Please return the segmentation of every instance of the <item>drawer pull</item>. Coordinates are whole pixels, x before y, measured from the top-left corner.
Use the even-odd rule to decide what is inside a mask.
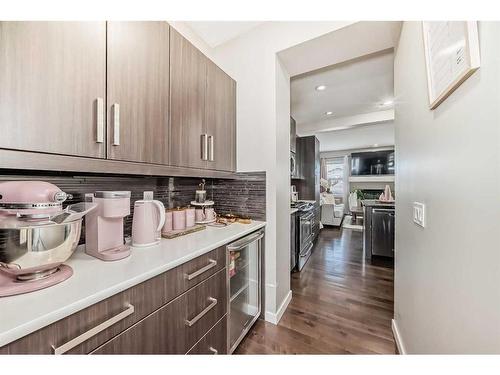
[[[211,269],[217,265],[217,261],[212,259],[209,259],[209,264],[190,274],[186,274],[187,279],[190,280],[191,280],[206,272]]]
[[[192,326],[205,315],[212,309],[217,305],[217,299],[213,298],[214,297],[210,297],[208,298],[211,302],[207,307],[192,319],[190,320],[186,320],[185,323],[188,327],[191,327]]]
[[[134,306],[130,304],[127,309],[89,330],[80,335],[64,344],[58,347],[52,346],[55,355],[63,354],[96,335],[101,332],[132,314],[134,313]]]
[[[218,350],[211,346],[210,348],[209,346],[209,351],[213,353],[215,355],[216,355],[218,354]]]

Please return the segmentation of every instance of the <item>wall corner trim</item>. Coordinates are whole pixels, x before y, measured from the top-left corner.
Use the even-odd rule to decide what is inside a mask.
[[[292,298],[292,291],[290,290],[278,309],[276,313],[274,313],[267,311],[265,313],[265,320],[276,325],[278,324],[287,308]]]
[[[396,322],[393,318],[392,321],[391,325],[394,338],[399,354],[403,355],[407,354],[403,341]]]

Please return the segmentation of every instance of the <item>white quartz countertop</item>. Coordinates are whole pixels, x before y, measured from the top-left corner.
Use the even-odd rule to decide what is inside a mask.
[[[96,303],[158,275],[265,226],[265,222],[254,221],[250,224],[235,223],[225,227],[208,227],[204,230],[174,239],[162,239],[159,245],[147,248],[133,248],[132,254],[128,258],[112,262],[105,262],[85,254],[82,248],[78,249],[66,263],[72,267],[74,272],[73,276],[61,283],[45,289],[22,295],[0,298],[0,347],[5,345]]]

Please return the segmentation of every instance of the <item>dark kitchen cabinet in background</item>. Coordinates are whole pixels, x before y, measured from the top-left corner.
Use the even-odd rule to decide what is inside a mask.
[[[315,201],[314,209],[313,226],[312,230],[313,234],[313,242],[317,237],[320,230],[320,152],[319,148],[320,144],[318,139],[314,136],[309,136],[305,137],[297,137],[297,154],[300,159],[300,171],[301,179],[295,180],[291,183],[296,184],[296,188],[299,194],[299,199],[306,200]]]
[[[0,148],[99,158],[105,158],[105,134],[104,123],[106,75],[106,22],[13,22],[1,21],[0,26],[0,133]]]
[[[108,84],[107,88],[108,128],[108,159],[164,164],[169,163],[169,25],[165,22],[148,22],[108,22],[107,39],[107,68]]]
[[[297,140],[296,129],[296,122],[291,116],[290,119],[290,151],[295,153],[296,151],[296,144]]]
[[[297,137],[297,154],[300,158],[300,172],[301,180],[297,182],[297,190],[299,193],[299,199],[310,200],[316,201],[319,206],[320,190],[320,161],[319,140],[314,136],[309,136],[305,137]]]

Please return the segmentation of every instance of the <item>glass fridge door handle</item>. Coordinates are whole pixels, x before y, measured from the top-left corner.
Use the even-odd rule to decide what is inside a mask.
[[[226,248],[230,251],[236,251],[243,248],[256,241],[259,240],[264,237],[264,232],[260,232],[252,236],[245,238],[245,242],[241,243],[237,242],[233,245],[229,246]]]

